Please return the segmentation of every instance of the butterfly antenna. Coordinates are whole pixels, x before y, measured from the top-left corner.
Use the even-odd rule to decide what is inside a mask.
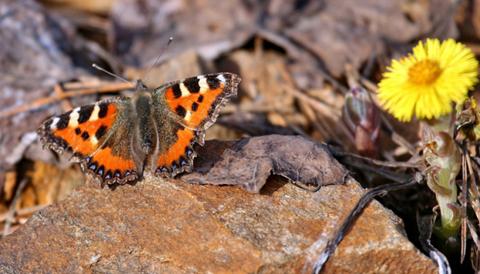
[[[105,69],[95,64],[92,64],[92,67],[109,75],[122,81],[129,83],[131,83],[131,81],[129,81],[126,79]]]
[[[153,62],[148,68],[143,75],[145,80],[145,82],[147,82],[146,80],[149,74],[156,65],[158,65],[163,54],[165,54],[169,46],[173,41],[174,38],[173,37],[169,37],[168,42],[161,48],[160,52]]]

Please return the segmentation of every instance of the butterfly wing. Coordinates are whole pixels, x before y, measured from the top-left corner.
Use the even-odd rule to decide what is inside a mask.
[[[166,84],[154,90],[153,95],[153,112],[158,137],[156,151],[151,158],[150,166],[156,175],[174,176],[179,173],[191,170],[193,159],[196,155],[192,147],[194,143],[204,144],[205,130],[213,124],[218,116],[220,107],[226,103],[228,99],[236,95],[240,79],[236,74],[228,73],[219,73],[197,76]]]
[[[61,115],[47,119],[38,130],[42,142],[48,147],[59,153],[66,151],[72,153],[73,158],[81,163],[83,169],[97,178],[104,184],[123,183],[136,180],[142,172],[142,160],[137,155],[135,148],[131,146],[135,137],[132,127],[124,125],[132,118],[132,109],[129,97],[101,101],[94,104],[79,107]]]

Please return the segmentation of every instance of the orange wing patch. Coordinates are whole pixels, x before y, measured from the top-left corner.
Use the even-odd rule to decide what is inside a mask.
[[[183,119],[182,125],[181,129],[176,132],[177,138],[176,142],[165,152],[158,156],[156,164],[156,174],[166,174],[174,177],[178,173],[191,169],[195,153],[192,148],[193,143],[198,143],[203,144],[204,130],[214,122],[217,114],[217,111],[224,99],[236,94],[237,87],[240,80],[236,75],[228,73],[219,73],[188,78],[180,82],[174,83],[165,89],[165,100],[169,109]]]
[[[180,169],[189,164],[189,159],[193,152],[190,146],[194,139],[195,135],[191,129],[184,128],[177,131],[177,141],[163,154],[159,155],[156,163],[157,167],[156,173],[176,173]]]
[[[100,144],[100,140],[111,127],[115,121],[117,109],[113,103],[107,103],[103,103],[90,105],[75,109],[57,117],[52,118],[45,123],[45,130],[47,135],[58,141],[61,140],[59,143],[63,144],[63,149],[71,150],[77,157],[84,157],[94,152]]]
[[[192,127],[196,127],[200,126],[203,121],[209,117],[209,112],[218,96],[222,94],[223,88],[223,84],[221,87],[213,90],[209,90],[207,94],[194,94],[187,97],[171,100],[167,100],[169,107],[173,110],[186,121],[186,125]]]
[[[82,161],[82,167],[87,171],[101,178],[102,184],[109,183],[121,183],[134,180],[138,177],[135,162],[131,159],[127,159],[113,153],[111,147],[105,146],[106,139],[118,116],[118,109],[116,103],[104,101],[78,108],[59,116],[48,119],[38,131],[44,141],[48,146],[61,153],[65,150],[72,152],[74,156]]]
[[[233,94],[236,88],[227,88],[227,84],[231,85],[234,76],[231,74],[213,74],[211,75],[199,76],[185,79],[184,81],[174,84],[165,91],[165,98],[168,105],[171,110],[184,119],[186,126],[196,128],[202,126],[204,122],[208,120],[211,114],[215,109],[218,102],[221,97],[226,97]]]
[[[91,157],[86,157],[86,168],[90,171],[101,177],[109,183],[109,181],[115,182],[128,181],[130,177],[137,177],[135,168],[136,168],[135,162],[131,159],[126,159],[119,156],[113,155],[112,151],[110,147],[106,147],[101,149]]]

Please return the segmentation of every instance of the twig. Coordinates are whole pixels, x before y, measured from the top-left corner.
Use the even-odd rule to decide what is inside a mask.
[[[471,221],[467,219],[467,223],[469,228],[470,234],[472,237],[472,239],[476,246],[477,250],[480,250],[480,242],[478,234],[477,234],[475,226],[473,225]]]
[[[13,107],[3,111],[0,111],[0,119],[9,117],[16,114],[33,110],[43,107],[43,106],[51,104],[67,98],[69,98],[94,94],[101,93],[105,93],[123,90],[135,88],[135,83],[109,83],[111,84],[102,85],[97,87],[91,88],[81,89],[75,92],[64,92],[60,94],[57,94],[53,97],[41,98],[29,103],[18,106]]]
[[[323,136],[334,136],[336,133],[332,131],[332,127],[320,123],[318,118],[317,113],[320,113],[326,116],[331,118],[333,120],[337,120],[341,113],[332,113],[331,108],[329,108],[322,103],[299,91],[298,90],[298,87],[295,82],[287,71],[282,71],[282,77],[289,83],[285,87],[285,91],[292,94],[293,96],[299,100],[300,108],[304,113],[306,117],[310,120],[313,127],[316,130]],[[349,137],[350,133],[342,123],[341,127],[344,133]],[[316,109],[316,112],[310,109]],[[296,89],[292,87],[296,87]]]
[[[62,84],[56,84],[54,87],[54,93],[56,97],[62,97],[65,92],[62,86]],[[71,103],[70,102],[66,100],[62,100],[61,102],[62,110],[65,111],[66,111],[73,108]]]
[[[386,185],[382,185],[371,189],[363,195],[337,231],[333,238],[327,242],[325,249],[321,252],[315,261],[312,273],[319,274],[325,264],[334,252],[335,252],[336,248],[343,239],[365,208],[375,197],[384,195],[388,192],[407,188],[414,186],[424,179],[416,174],[414,177],[406,181],[394,183]],[[311,246],[320,245],[323,239],[320,239]]]
[[[344,161],[340,161],[343,165],[354,167],[365,172],[369,172],[377,174],[392,181],[397,182],[403,182],[408,176],[409,175],[402,174],[388,170],[381,169],[365,163],[356,161],[342,160]]]
[[[461,164],[462,168],[462,178],[461,193],[459,199],[461,207],[462,216],[461,231],[461,246],[460,263],[464,263],[463,262],[465,258],[466,251],[467,229],[467,210],[468,188],[468,176],[467,161],[468,155],[464,144],[461,148],[463,152]]]
[[[263,103],[248,103],[250,104],[245,104],[240,106],[234,105],[227,105],[221,110],[221,114],[229,114],[236,113],[240,110],[244,112],[252,112],[261,113],[272,112],[289,113],[289,111],[285,112],[277,106]]]
[[[362,76],[360,76],[359,79],[360,83],[367,88],[367,89],[376,94],[378,91],[378,89],[375,83],[374,83],[368,79]]]
[[[18,186],[14,196],[8,210],[7,215],[5,219],[5,223],[3,232],[2,237],[4,237],[10,234],[10,228],[13,221],[14,221],[14,217],[16,212],[16,206],[19,198],[24,189],[27,184],[27,180],[23,178]]]
[[[451,274],[451,269],[448,261],[444,254],[442,253],[431,244],[431,238],[433,223],[434,218],[430,217],[419,217],[417,213],[417,222],[418,228],[420,233],[419,238],[420,243],[423,248],[429,255],[432,260],[437,263],[438,269],[438,274]]]
[[[49,205],[39,205],[31,207],[23,208],[16,210],[15,215],[18,216],[24,216],[32,214],[42,209],[47,207]],[[6,212],[8,213],[0,214],[0,222],[1,222],[5,221],[8,217],[8,214],[10,213]]]
[[[472,163],[472,159],[470,155],[469,154],[466,160],[466,161],[469,172],[470,173],[472,182],[469,186],[469,193],[471,197],[471,206],[475,214],[477,219],[480,220],[480,207],[479,198],[480,194],[478,188],[476,178],[474,171],[474,168],[478,175],[479,173],[477,162],[473,161],[474,165]]]
[[[331,108],[327,107],[327,105],[293,88],[288,88],[288,87],[284,89],[294,96],[298,99],[302,101],[324,115],[333,119],[334,120],[338,119],[340,115],[340,113],[334,113]],[[338,127],[348,136],[349,132],[344,123],[337,123]],[[330,135],[334,135],[332,131]]]
[[[419,168],[421,165],[418,163],[401,162],[385,161],[378,160],[371,158],[362,156],[357,154],[344,151],[336,147],[332,146],[328,146],[329,149],[335,157],[350,157],[355,159],[359,159],[378,166],[382,166],[396,168]]]

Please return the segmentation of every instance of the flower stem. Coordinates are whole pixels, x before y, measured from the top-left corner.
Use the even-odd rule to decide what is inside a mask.
[[[429,126],[423,137],[425,143],[424,156],[427,166],[426,172],[427,178],[427,185],[435,194],[440,210],[440,227],[435,230],[437,235],[445,239],[457,236],[458,234],[461,222],[461,214],[457,200],[457,186],[455,180],[461,168],[461,156],[460,151],[451,136],[447,133],[443,131],[436,133]]]

